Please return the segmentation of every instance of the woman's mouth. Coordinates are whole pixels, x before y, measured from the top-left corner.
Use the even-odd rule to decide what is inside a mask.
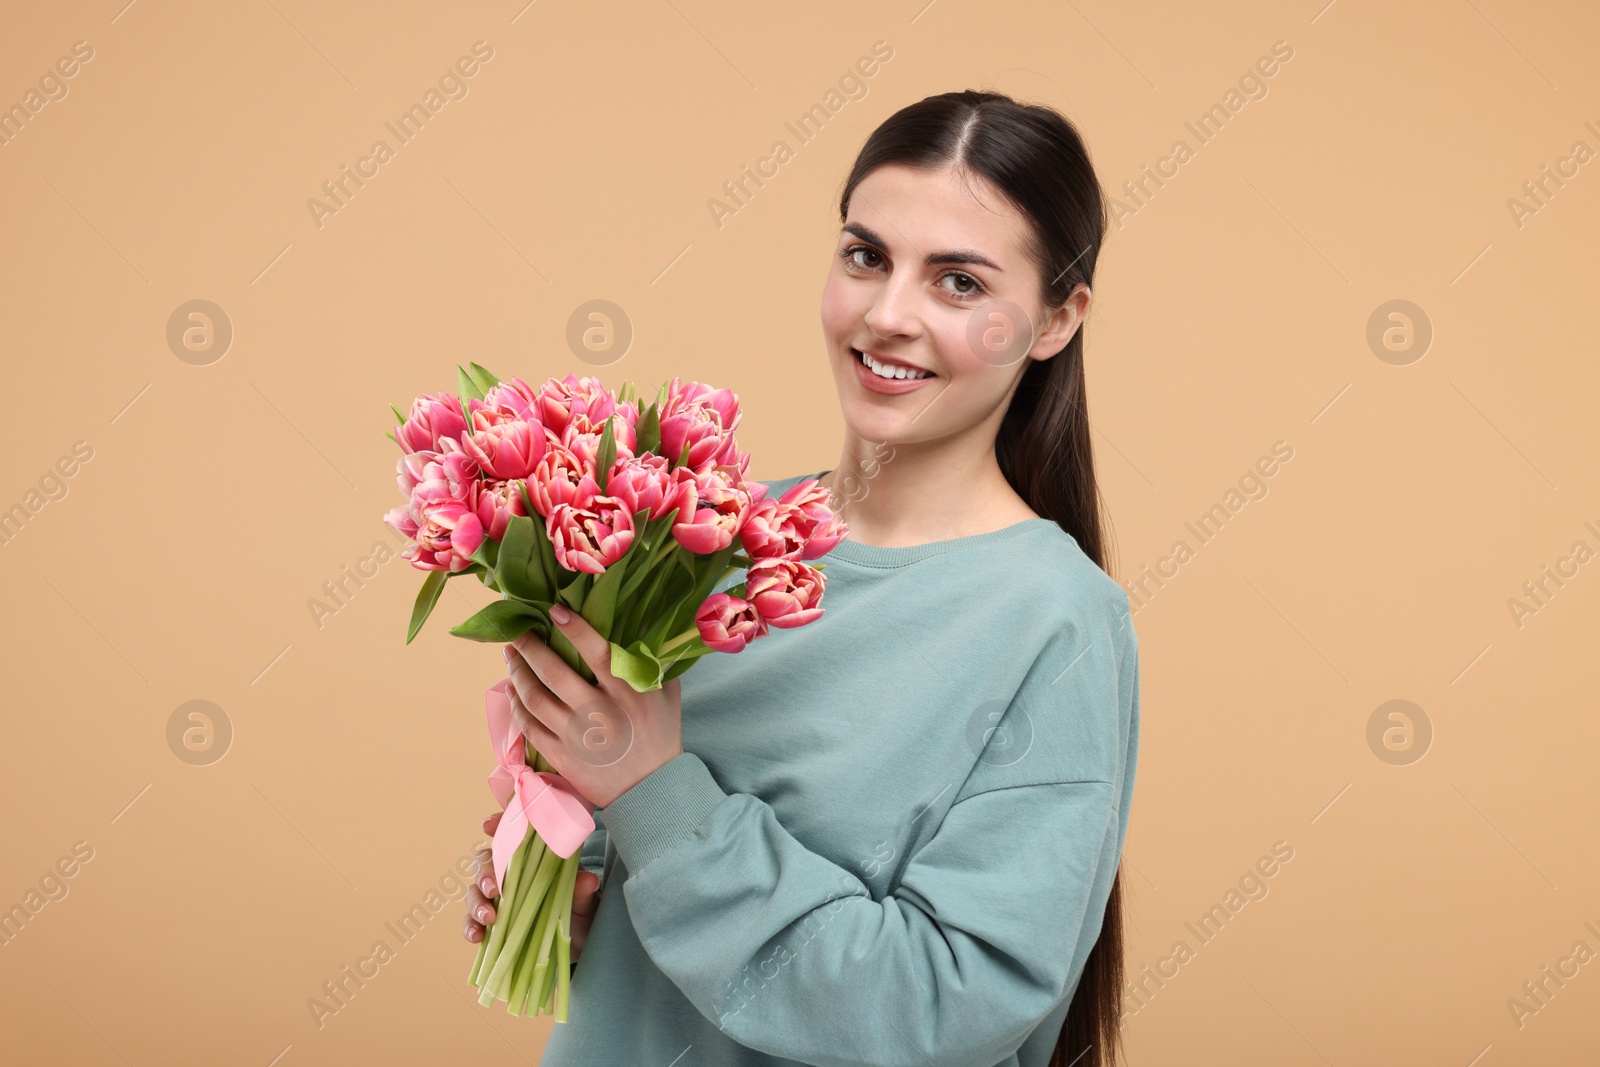
[[[851,348],[852,359],[855,365],[858,380],[867,388],[876,392],[888,394],[899,394],[914,391],[938,376],[931,372],[913,369],[905,365],[880,360],[861,351]]]

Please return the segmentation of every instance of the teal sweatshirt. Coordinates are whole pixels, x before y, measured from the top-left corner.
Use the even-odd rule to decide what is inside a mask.
[[[600,810],[581,863],[602,876],[602,901],[572,981],[568,1022],[555,1025],[541,1061],[545,1067],[903,1067],[1044,1067],[1098,933],[1127,829],[1139,730],[1138,659],[1127,596],[1055,522],[1038,517],[991,532],[907,547],[870,546],[845,539],[820,560],[827,580],[821,618],[799,628],[773,630],[737,654],[708,654],[682,677],[683,752]],[[774,497],[812,474],[765,483]]]

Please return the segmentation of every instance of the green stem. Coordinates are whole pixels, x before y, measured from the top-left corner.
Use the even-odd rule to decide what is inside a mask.
[[[540,1010],[540,1014],[550,1014],[553,1012],[556,989],[552,985],[548,990],[545,1000]]]
[[[570,929],[564,929],[557,937],[557,965],[554,1015],[557,1022],[564,1023],[568,1021],[571,975],[570,948]]]
[[[515,902],[517,889],[524,880],[522,876],[528,853],[537,837],[530,832],[525,837],[507,865],[501,893],[494,904],[497,919],[486,928],[482,961],[476,968],[475,980],[481,989],[484,966],[492,966],[497,961],[509,927],[510,905]],[[483,1000],[484,994],[480,992],[480,1004],[492,1004],[493,999]]]
[[[508,940],[514,926],[514,917],[525,899],[539,865],[548,851],[542,840],[530,831],[526,837],[534,844],[529,844],[522,859],[515,891],[501,898],[496,905],[496,925],[499,929],[499,940],[491,949],[479,970],[478,981],[480,990],[479,1001],[484,1006],[492,1005],[496,995],[488,983],[488,978],[499,961],[509,950],[514,956],[515,946]]]
[[[485,958],[489,939],[489,932],[486,927],[478,945],[477,952],[468,976],[469,985],[476,987],[478,974]]]
[[[539,912],[561,861],[554,852],[546,848],[527,893],[513,910],[512,922],[503,947],[491,971],[485,993],[491,998],[487,1003],[493,1004],[494,999],[509,999],[509,989],[515,963],[527,940],[527,936]]]
[[[642,635],[646,611],[660,612],[660,606],[657,601],[661,588],[677,567],[674,561],[669,560],[662,565],[653,567],[642,594],[631,598],[630,605],[625,614],[625,625],[613,638],[626,649]],[[670,547],[680,548],[674,539]]]
[[[556,942],[556,986],[554,1000],[554,1013],[558,1022],[566,1023],[568,1014],[571,975],[570,954],[572,903],[575,893],[575,882],[578,871],[578,861],[581,857],[581,850],[571,858],[571,865],[563,884],[563,900],[559,913],[561,917]]]
[[[657,651],[658,656],[666,654],[681,644],[699,636],[699,630],[697,626],[684,631],[671,639],[663,643]]]
[[[537,1006],[542,1005],[545,999],[545,988],[544,979],[548,973],[554,934],[559,914],[560,900],[569,858],[563,861],[557,873],[555,882],[547,896],[546,905],[541,911],[529,940],[530,954],[535,958],[529,999]]]
[[[524,951],[516,964],[508,998],[507,1010],[509,1014],[521,1016],[527,1014],[526,1005],[534,967],[533,953]]]

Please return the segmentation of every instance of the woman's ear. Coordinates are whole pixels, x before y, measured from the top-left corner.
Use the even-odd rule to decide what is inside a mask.
[[[1065,348],[1084,321],[1093,295],[1087,286],[1079,284],[1063,304],[1047,310],[1042,328],[1029,352],[1029,357],[1038,360],[1051,358]]]

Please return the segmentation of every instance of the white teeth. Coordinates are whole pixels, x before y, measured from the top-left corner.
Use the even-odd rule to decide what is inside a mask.
[[[932,376],[930,371],[912,371],[902,365],[893,367],[875,360],[870,356],[863,352],[856,353],[874,374],[888,379],[923,378]]]

